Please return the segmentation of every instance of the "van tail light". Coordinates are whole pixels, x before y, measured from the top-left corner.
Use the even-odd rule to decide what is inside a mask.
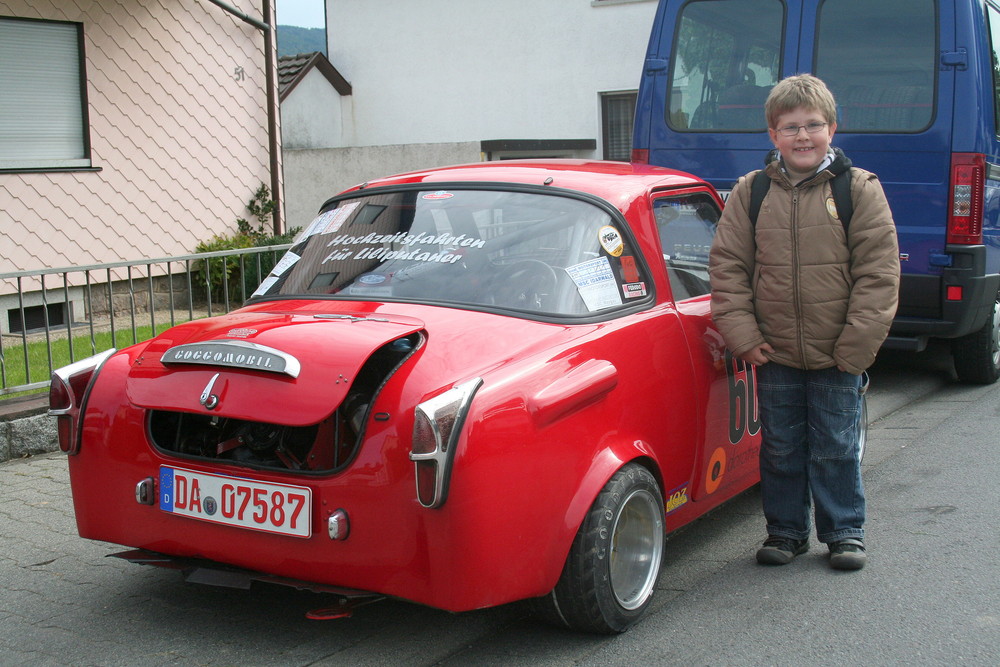
[[[100,368],[110,356],[115,353],[117,349],[111,349],[55,370],[52,374],[49,395],[49,415],[57,418],[57,427],[60,449],[69,454],[76,454],[79,450],[83,414],[89,393]]]
[[[451,467],[464,422],[475,393],[482,384],[482,378],[474,378],[416,406],[410,458],[415,464],[417,499],[423,507],[434,508],[442,506],[447,498]]]
[[[982,243],[983,212],[985,177],[985,158],[984,154],[964,153],[953,153],[952,158],[951,181],[951,209],[948,217],[947,244],[977,245]]]
[[[645,164],[649,164],[649,149],[632,149],[631,154],[631,162],[636,163]]]

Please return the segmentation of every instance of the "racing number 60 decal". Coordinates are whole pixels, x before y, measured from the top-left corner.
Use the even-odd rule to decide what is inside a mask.
[[[725,357],[728,386],[729,408],[729,439],[731,444],[737,444],[747,435],[754,436],[762,429],[757,401],[755,369],[753,365],[733,356],[728,347],[725,352]]]

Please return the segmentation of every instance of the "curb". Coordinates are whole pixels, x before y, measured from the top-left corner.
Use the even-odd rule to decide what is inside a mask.
[[[46,453],[59,451],[56,420],[47,415],[48,401],[47,393],[0,401],[0,462]]]

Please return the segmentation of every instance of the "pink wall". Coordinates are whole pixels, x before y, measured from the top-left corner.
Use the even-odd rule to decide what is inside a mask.
[[[270,184],[264,44],[265,34],[205,0],[0,0],[0,16],[70,21],[83,23],[92,166],[100,171],[29,173],[0,173],[0,273],[186,254],[193,252],[196,244],[217,234],[233,232],[237,217],[251,217],[244,206],[261,183]],[[270,17],[261,17],[261,0],[227,0],[244,13],[270,24]]]

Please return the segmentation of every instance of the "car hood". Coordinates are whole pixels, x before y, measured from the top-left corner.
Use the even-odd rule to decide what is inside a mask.
[[[341,404],[364,362],[381,346],[424,329],[424,323],[418,318],[393,314],[295,313],[249,312],[243,311],[174,327],[151,341],[133,363],[125,383],[129,402],[144,408],[194,412],[244,420],[301,426],[322,422]]]

